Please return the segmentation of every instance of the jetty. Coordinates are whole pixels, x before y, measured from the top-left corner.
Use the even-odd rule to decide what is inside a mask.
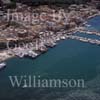
[[[79,30],[76,32],[79,32],[87,34],[100,36],[100,32],[98,31],[85,30]]]
[[[67,35],[66,38],[71,39],[79,40],[80,41],[88,43],[100,45],[100,40],[87,38],[81,37],[79,36]]]

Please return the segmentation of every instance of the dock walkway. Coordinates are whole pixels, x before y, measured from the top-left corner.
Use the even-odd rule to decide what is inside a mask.
[[[79,40],[80,41],[88,43],[100,45],[100,40],[87,38],[81,37],[79,36],[67,35],[66,38],[71,39]]]

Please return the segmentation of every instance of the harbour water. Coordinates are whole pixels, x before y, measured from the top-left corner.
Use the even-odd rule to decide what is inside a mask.
[[[94,45],[88,43],[84,43],[76,40],[63,40],[65,41],[60,41],[56,47],[49,49],[49,51],[43,54],[35,59],[33,59],[23,58],[25,59],[15,58],[7,60],[7,67],[3,70],[0,73],[0,100],[60,100],[59,98],[62,98],[61,100],[65,100],[63,98],[67,98],[66,100],[72,100],[68,95],[70,91],[70,94],[73,93],[73,96],[78,96],[73,92],[78,93],[81,95],[79,98],[82,96],[85,96],[86,98],[81,100],[100,100],[99,95],[100,95],[98,91],[99,91],[100,85],[99,86],[100,80],[100,46]],[[44,77],[58,78],[62,78],[81,79],[81,78],[85,80],[86,84],[88,87],[84,90],[79,89],[75,90],[72,90],[68,91],[68,89],[62,90],[63,89],[56,90],[58,89],[43,89],[25,88],[26,89],[20,88],[14,88],[12,87],[8,77],[9,76],[13,75],[12,76],[18,75],[16,76],[25,75],[40,75]],[[96,17],[96,18],[90,20],[89,23],[94,26],[92,23],[100,22],[100,18]],[[91,95],[89,98],[87,94],[91,94],[94,99],[91,98]],[[100,29],[100,25],[97,26],[98,31]],[[92,38],[93,37],[94,39],[94,36],[90,37]],[[93,91],[97,91],[96,93]],[[86,93],[86,94],[83,93],[87,92]],[[98,98],[99,98],[99,99],[95,99]],[[94,88],[95,86],[95,90]]]
[[[92,26],[87,28],[89,30],[95,30],[100,32],[100,16],[96,16],[96,17],[89,20],[88,23],[90,25]]]
[[[94,35],[96,34],[90,34],[92,35],[89,34],[77,32],[78,33],[73,34],[76,36],[80,36],[81,37],[94,39],[100,40],[100,36]]]

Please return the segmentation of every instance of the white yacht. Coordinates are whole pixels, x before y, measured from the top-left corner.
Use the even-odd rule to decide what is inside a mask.
[[[0,65],[0,69],[4,68],[6,65],[6,63],[5,62],[1,62]]]

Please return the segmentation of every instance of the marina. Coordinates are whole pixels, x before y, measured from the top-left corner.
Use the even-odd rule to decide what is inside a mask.
[[[58,33],[50,35],[49,31],[48,33],[48,37],[46,37],[47,35],[46,36],[42,36],[42,40],[40,37],[40,40],[36,41],[36,43],[33,42],[33,46],[31,45],[32,46],[28,46],[31,44],[27,44],[27,46],[25,45],[27,47],[17,47],[11,50],[10,52],[14,54],[16,56],[20,56],[18,57],[22,58],[26,56],[29,56],[33,58],[34,58],[41,54],[42,53],[47,51],[49,46],[51,48],[55,46],[56,46],[58,41],[68,39],[74,39],[79,40],[79,41],[88,43],[93,44],[100,45],[100,40],[96,39],[88,38],[86,37],[76,36],[73,35],[77,33],[74,33],[70,34],[66,33],[66,31],[64,32],[59,32],[59,35]],[[94,35],[92,34],[99,36],[100,36],[100,33],[95,31],[96,32],[92,31],[80,31],[76,30],[76,32],[80,32],[80,34],[85,33],[85,34]],[[35,48],[34,46],[35,43]],[[36,53],[37,52],[39,53]]]
[[[82,5],[73,5],[75,4],[70,5],[67,9],[65,8],[60,8],[56,6],[54,8],[50,7],[48,6],[50,5],[39,6],[35,8],[31,6],[29,6],[25,4],[17,3],[15,8],[13,9],[10,8],[7,12],[7,9],[6,9],[1,12],[6,12],[10,14],[3,14],[1,15],[0,26],[0,42],[2,46],[1,47],[6,51],[2,51],[6,53],[3,53],[5,57],[3,59],[2,56],[2,52],[1,55],[0,60],[3,61],[7,59],[7,58],[16,57],[25,58],[23,57],[28,56],[32,58],[35,58],[41,54],[47,52],[49,48],[53,48],[53,47],[57,46],[59,41],[64,40],[69,38],[78,40],[82,42],[85,42],[99,45],[100,43],[100,42],[98,39],[84,38],[76,36],[73,35],[77,33],[76,32],[84,33],[92,35],[93,34],[100,36],[100,32],[86,30],[84,29],[85,27],[80,27],[86,25],[87,25],[87,27],[92,27],[87,24],[84,23],[88,21],[88,20],[100,15],[100,11],[93,5],[87,5],[85,6],[81,4]],[[35,16],[32,16],[31,15],[36,12],[38,16],[34,19]],[[27,14],[31,16],[28,16],[31,20],[26,20],[27,18]],[[20,17],[20,13],[23,18],[23,20],[17,18],[21,18]],[[24,44],[24,46],[20,46],[20,44]],[[16,17],[15,13],[16,14],[18,14],[18,17]],[[57,20],[57,18],[59,19],[59,17],[61,18],[60,20]],[[41,13],[45,13],[45,15],[43,14]],[[57,12],[54,11],[56,10]],[[31,42],[31,46],[30,44]]]
[[[41,54],[42,53],[47,51],[49,46],[51,48],[57,45],[58,43],[58,41],[68,39],[74,39],[79,40],[79,41],[93,44],[100,45],[100,40],[96,39],[94,39],[78,36],[73,35],[77,33],[67,33],[66,34],[66,30],[65,32],[59,32],[59,34],[57,33],[53,35],[52,33],[52,35],[48,35],[48,37],[44,36],[43,35],[41,40],[41,38],[35,42],[34,41],[32,45],[32,42],[31,45],[27,43],[23,48],[23,46],[17,47],[13,49],[8,49],[9,54],[11,54],[19,57],[22,58],[26,56],[30,56],[30,57],[34,58]],[[91,35],[94,35],[92,34],[99,36],[100,34],[99,32],[87,31],[78,31],[79,32],[82,34],[83,33]],[[76,31],[77,32],[77,29]]]

